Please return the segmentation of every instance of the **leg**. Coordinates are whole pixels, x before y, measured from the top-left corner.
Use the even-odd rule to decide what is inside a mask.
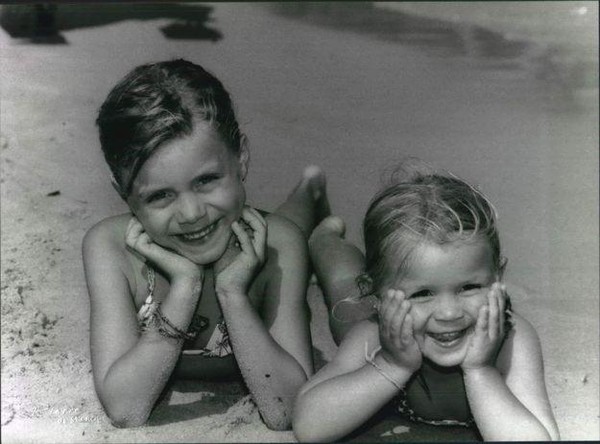
[[[326,194],[326,182],[324,173],[318,166],[309,166],[304,170],[302,179],[288,197],[285,202],[273,212],[288,219],[297,225],[308,239],[313,229],[322,219],[330,214],[329,203]]]
[[[313,267],[323,293],[328,310],[330,328],[335,341],[338,345],[355,323],[368,317],[372,314],[372,301],[360,300],[361,295],[355,278],[364,272],[365,262],[362,252],[354,245],[342,238],[345,230],[344,222],[338,217],[331,216],[324,219],[314,230],[309,240],[309,249]]]

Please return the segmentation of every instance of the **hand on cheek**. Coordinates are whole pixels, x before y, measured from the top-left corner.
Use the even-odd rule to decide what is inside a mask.
[[[413,372],[420,368],[422,361],[422,355],[417,342],[414,337],[413,318],[410,313],[411,305],[402,291],[392,289],[387,291],[379,306],[379,320],[380,340],[384,358],[390,363],[409,370]]]
[[[178,254],[166,249],[155,243],[147,233],[142,225],[136,217],[132,217],[129,222],[126,230],[125,239],[126,245],[134,251],[166,273],[171,280],[182,278],[197,280],[202,280],[203,274],[203,269],[186,258]]]
[[[477,321],[467,349],[465,357],[461,365],[464,370],[478,369],[484,367],[493,366],[498,349],[504,336],[505,286],[499,283],[494,283],[487,295],[487,304],[483,305],[479,310]]]

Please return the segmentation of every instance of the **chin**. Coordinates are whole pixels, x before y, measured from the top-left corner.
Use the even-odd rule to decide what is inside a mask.
[[[435,364],[442,367],[453,367],[461,365],[466,355],[467,345],[467,342],[460,347],[449,350],[441,350],[433,344],[428,344],[424,347],[422,347],[424,357]]]
[[[209,250],[201,251],[181,251],[180,254],[196,264],[202,266],[211,264],[216,262],[222,257],[225,252],[227,248],[227,241],[223,246],[218,248],[214,247]]]

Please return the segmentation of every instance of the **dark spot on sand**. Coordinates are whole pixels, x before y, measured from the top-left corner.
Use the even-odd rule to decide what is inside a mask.
[[[283,401],[281,397],[276,397],[276,400],[279,402],[283,403]]]
[[[62,193],[58,190],[57,190],[50,192],[46,195],[51,197],[53,196],[57,196],[61,194]]]
[[[270,378],[271,375],[269,374],[265,374],[266,379],[267,378]]]

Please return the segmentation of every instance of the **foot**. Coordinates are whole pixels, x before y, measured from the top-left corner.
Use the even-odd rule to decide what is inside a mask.
[[[344,221],[340,217],[331,215],[326,217],[316,226],[311,235],[311,240],[316,237],[323,236],[332,235],[338,237],[344,237],[346,228]]]
[[[331,214],[330,207],[326,192],[326,179],[325,174],[319,166],[311,165],[304,169],[301,182],[299,187],[306,187],[309,191],[315,203],[316,216],[316,220],[320,221]]]

